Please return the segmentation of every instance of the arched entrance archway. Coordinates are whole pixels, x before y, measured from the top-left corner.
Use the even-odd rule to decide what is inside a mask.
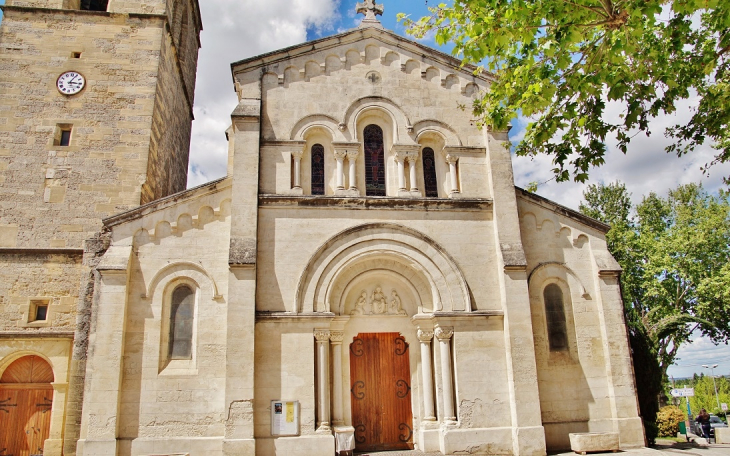
[[[9,365],[0,378],[0,438],[0,455],[15,456],[30,456],[43,454],[44,441],[49,437],[53,396],[53,388],[51,384],[54,380],[53,372],[49,363],[39,356],[32,355],[20,358]]]

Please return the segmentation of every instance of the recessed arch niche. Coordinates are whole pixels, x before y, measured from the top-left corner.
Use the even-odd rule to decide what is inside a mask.
[[[451,256],[432,239],[413,229],[392,223],[369,223],[350,228],[334,236],[323,244],[311,258],[300,278],[297,290],[295,307],[299,313],[325,312],[342,313],[347,311],[349,304],[343,302],[348,300],[349,286],[356,287],[359,277],[370,271],[386,271],[405,280],[414,298],[420,302],[419,312],[428,313],[435,311],[471,311],[471,299],[467,284],[462,273]]]

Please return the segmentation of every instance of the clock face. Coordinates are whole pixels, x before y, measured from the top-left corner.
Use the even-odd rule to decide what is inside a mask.
[[[65,95],[71,95],[79,93],[85,87],[85,79],[79,72],[69,71],[60,75],[57,81],[57,87],[60,92]]]

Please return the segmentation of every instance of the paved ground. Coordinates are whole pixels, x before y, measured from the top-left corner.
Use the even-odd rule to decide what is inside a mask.
[[[681,455],[690,456],[730,456],[730,444],[720,444],[700,445],[693,442],[683,443],[676,443],[669,441],[659,441],[656,447],[652,448],[647,448],[627,450],[616,453],[591,453],[594,454],[602,454],[632,456],[677,456]],[[356,453],[356,456],[444,456],[439,452],[426,453],[416,450],[410,451],[371,452],[361,453]],[[562,453],[550,453],[554,456],[575,456],[574,452],[564,452]]]

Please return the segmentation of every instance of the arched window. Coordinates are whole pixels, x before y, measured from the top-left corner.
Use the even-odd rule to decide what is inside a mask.
[[[108,4],[108,0],[81,0],[80,5],[80,10],[99,11],[107,11]]]
[[[192,348],[194,313],[194,292],[186,285],[179,286],[173,291],[170,316],[169,353],[169,359],[192,359]]]
[[[434,154],[434,150],[429,147],[425,147],[422,152],[424,180],[425,194],[426,197],[438,197],[438,190]]]
[[[324,147],[320,144],[314,144],[311,149],[311,195],[325,195],[325,166]]]
[[[367,196],[386,196],[385,175],[384,148],[383,131],[378,125],[368,125],[364,130],[364,140],[366,193]]]
[[[562,289],[557,284],[548,284],[544,290],[544,297],[547,326],[550,351],[564,351],[568,350],[568,341]]]

